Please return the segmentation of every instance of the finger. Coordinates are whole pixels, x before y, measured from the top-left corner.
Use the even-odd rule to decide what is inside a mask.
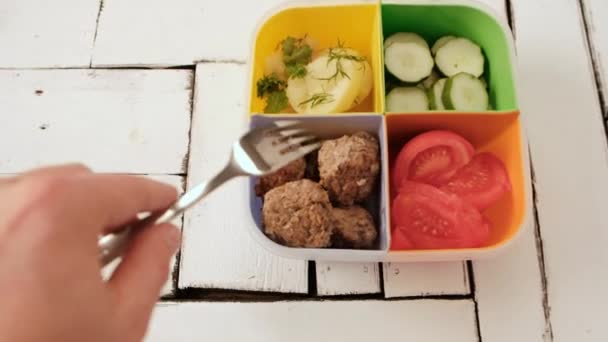
[[[40,168],[27,171],[21,174],[19,177],[36,177],[41,176],[43,177],[48,176],[52,176],[73,175],[78,174],[91,173],[90,169],[84,165],[79,163],[72,163],[70,164],[58,165]]]
[[[17,177],[13,176],[6,176],[0,175],[0,186],[4,185],[9,184],[15,183],[17,179]]]
[[[24,173],[9,177],[4,177],[0,174],[0,186],[9,184],[13,184],[25,178],[40,177],[67,176],[71,176],[88,173],[91,173],[91,170],[83,164],[73,163],[74,164],[69,164],[45,167],[31,170],[24,172]]]
[[[142,177],[122,175],[96,175],[90,177],[86,177],[79,182],[78,186],[82,195],[83,206],[88,209],[87,215],[98,224],[100,229],[105,230],[125,224],[135,219],[137,214],[143,212],[154,212],[165,208],[175,201],[177,194],[176,188],[167,184]]]
[[[160,295],[161,288],[168,279],[171,258],[179,246],[180,240],[180,231],[169,223],[146,228],[139,232],[134,238],[123,258],[108,284],[116,299],[120,312],[134,322],[135,326],[145,331],[146,325],[154,306]]]

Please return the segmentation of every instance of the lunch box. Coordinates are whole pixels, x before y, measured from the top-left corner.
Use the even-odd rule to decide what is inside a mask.
[[[527,143],[517,101],[516,86],[515,53],[512,35],[506,23],[487,6],[473,1],[428,0],[424,1],[399,1],[335,3],[289,3],[269,13],[255,31],[249,62],[248,95],[248,123],[250,128],[263,126],[275,120],[301,120],[315,128],[313,132],[324,138],[334,138],[361,130],[367,131],[377,136],[380,146],[381,168],[376,191],[366,206],[374,218],[379,236],[374,247],[370,249],[306,248],[288,247],[273,241],[264,234],[261,218],[262,201],[255,193],[256,178],[252,177],[247,190],[247,200],[251,209],[249,229],[254,240],[271,252],[284,257],[310,260],[343,262],[388,261],[403,262],[471,260],[494,256],[514,241],[529,224],[532,210],[530,169]],[[505,163],[513,189],[483,214],[492,222],[490,243],[486,246],[477,248],[413,250],[391,250],[391,198],[389,182],[392,164],[402,145],[419,133],[436,129],[450,130],[463,136],[473,144],[476,150],[492,152]],[[414,32],[431,42],[444,35],[455,35],[465,37],[477,43],[482,49],[486,58],[484,74],[487,78],[491,110],[471,113],[457,111],[387,112],[385,101],[385,71],[382,46],[384,39],[395,32]],[[296,114],[263,114],[264,102],[256,96],[256,81],[263,76],[265,58],[275,50],[279,42],[289,35],[298,37],[306,34],[317,39],[320,47],[329,47],[339,38],[367,57],[372,67],[374,84],[371,95],[350,112],[324,115]]]

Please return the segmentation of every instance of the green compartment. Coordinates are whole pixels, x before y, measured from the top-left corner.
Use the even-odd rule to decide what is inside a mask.
[[[486,57],[484,74],[489,84],[489,91],[490,101],[494,109],[499,111],[514,110],[518,109],[513,75],[513,67],[511,57],[511,46],[503,28],[491,15],[479,9],[463,5],[448,5],[382,4],[382,19],[383,39],[397,32],[414,32],[426,39],[430,46],[439,38],[445,35],[452,35],[465,37],[480,45]]]

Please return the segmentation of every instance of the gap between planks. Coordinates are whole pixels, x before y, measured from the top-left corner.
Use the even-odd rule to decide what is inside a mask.
[[[531,151],[529,151],[530,157],[530,163],[532,187],[532,192],[534,227],[534,234],[536,246],[538,263],[539,263],[539,270],[541,278],[542,302],[543,310],[545,321],[545,339],[549,341],[553,341],[553,333],[550,314],[550,308],[548,300],[548,283],[545,266],[545,258],[538,213],[537,204],[536,178]]]
[[[597,90],[598,98],[603,117],[603,122],[606,136],[608,137],[608,104],[606,101],[606,94],[603,93],[604,86],[598,59],[599,59],[599,55],[596,50],[595,46],[590,34],[590,28],[589,19],[587,16],[587,9],[584,0],[577,0],[578,5],[585,37],[584,42],[585,40],[586,47],[589,53],[595,86]]]
[[[91,68],[93,63],[93,55],[95,44],[97,39],[99,24],[100,19],[104,6],[104,0],[99,0],[99,6],[97,16],[96,18],[95,29],[92,42],[90,59],[89,62],[89,68]]]
[[[21,70],[25,71],[30,70],[189,70],[194,71],[197,64],[226,64],[245,65],[247,61],[237,60],[225,60],[220,59],[216,60],[202,60],[196,61],[191,64],[169,65],[139,65],[135,64],[113,65],[100,65],[85,67],[74,66],[56,67],[30,67],[26,68],[18,67],[0,67],[0,70]]]
[[[476,327],[476,331],[479,342],[482,342],[482,338],[480,321],[479,308],[477,299],[476,294],[476,287],[474,274],[474,270],[472,262],[469,259],[466,263],[465,277],[468,275],[468,280],[470,296],[473,301]]]
[[[186,152],[182,164],[182,171],[185,176],[182,179],[182,188],[185,193],[188,188],[188,171],[192,137],[192,129],[193,125],[192,122],[194,111],[195,92],[196,82],[196,68],[194,67],[190,76],[190,90],[191,94],[189,101],[190,126],[189,127],[187,138],[188,139]],[[181,260],[181,246],[175,256],[175,262],[172,274],[173,293],[175,294],[179,289],[179,280]],[[182,227],[185,227],[185,215],[181,215]],[[183,236],[184,229],[180,229],[180,240]]]
[[[353,301],[405,301],[428,300],[444,300],[448,301],[471,300],[475,298],[470,294],[423,295],[385,298],[382,293],[326,296],[320,296],[310,293],[306,294],[252,291],[220,289],[212,288],[189,288],[178,289],[170,295],[165,296],[161,298],[160,302],[245,302],[249,303],[264,302],[277,302],[290,301],[294,302]]]

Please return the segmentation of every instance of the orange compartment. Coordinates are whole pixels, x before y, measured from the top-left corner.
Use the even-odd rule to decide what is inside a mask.
[[[513,239],[518,232],[523,228],[526,218],[530,195],[529,185],[525,176],[529,167],[522,131],[522,126],[518,111],[498,113],[472,113],[434,114],[423,113],[413,114],[392,114],[386,116],[389,147],[389,173],[392,169],[394,161],[402,146],[409,140],[420,133],[437,129],[449,130],[461,135],[471,142],[478,152],[488,151],[494,153],[505,163],[512,185],[512,192],[508,193],[496,204],[484,212],[485,216],[493,223],[490,242],[487,246],[479,248],[443,250],[390,250],[389,255],[430,253],[451,254],[457,251],[464,252],[463,256],[473,257],[477,254],[485,254],[489,251],[498,247]]]

